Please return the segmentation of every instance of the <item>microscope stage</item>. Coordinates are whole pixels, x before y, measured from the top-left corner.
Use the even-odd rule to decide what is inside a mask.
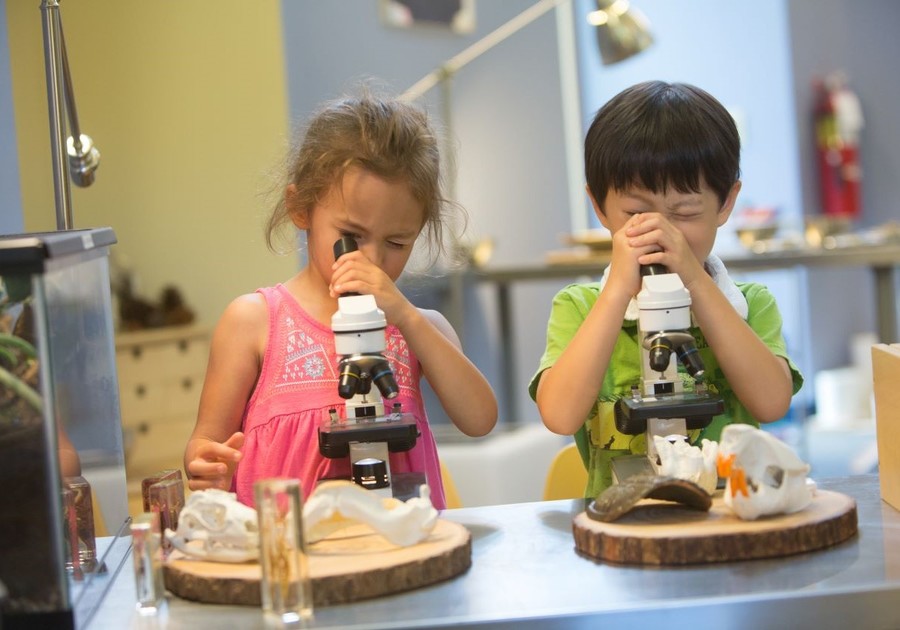
[[[365,419],[349,420],[338,423],[325,423],[319,429],[319,451],[326,457],[334,459],[349,456],[350,443],[387,442],[389,452],[404,452],[413,448],[419,436],[419,432],[414,417],[410,414],[391,414],[391,415]]]
[[[707,394],[682,393],[651,398],[644,398],[637,400],[633,398],[623,398],[617,401],[615,407],[615,419],[617,431],[629,435],[638,435],[645,432],[647,427],[647,420],[654,418],[666,419],[673,418],[685,418],[687,430],[705,428],[715,415],[721,414],[724,410],[724,403],[721,398]]]

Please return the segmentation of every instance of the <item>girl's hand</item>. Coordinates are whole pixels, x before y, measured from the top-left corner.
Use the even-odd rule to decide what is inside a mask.
[[[360,250],[342,255],[333,265],[331,283],[329,287],[330,295],[335,298],[347,293],[369,294],[374,296],[378,306],[384,313],[388,323],[399,326],[403,320],[416,310],[397,287],[392,279],[379,267],[368,259]]]
[[[197,447],[194,459],[188,463],[187,472],[190,480],[188,485],[191,490],[217,489],[229,491],[235,467],[242,457],[240,450],[244,442],[244,434],[236,431],[226,442],[220,443],[208,440]]]

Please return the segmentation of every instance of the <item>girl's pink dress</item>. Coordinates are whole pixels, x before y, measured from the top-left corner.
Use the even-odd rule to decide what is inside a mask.
[[[260,479],[276,477],[300,478],[304,498],[310,496],[318,480],[325,478],[350,478],[349,459],[328,459],[319,453],[317,427],[328,418],[328,409],[337,408],[342,416],[345,401],[338,394],[337,356],[331,329],[314,320],[282,285],[257,290],[266,298],[269,315],[269,331],[266,351],[257,384],[244,412],[241,429],[245,434],[243,457],[235,472],[233,489],[242,503],[253,505],[253,483]],[[392,366],[399,389],[398,397],[390,402],[401,402],[403,412],[414,415],[420,434],[415,447],[407,452],[390,454],[391,472],[425,472],[431,493],[431,500],[438,510],[446,506],[436,445],[428,423],[419,386],[420,366],[396,326],[387,326],[385,355]]]

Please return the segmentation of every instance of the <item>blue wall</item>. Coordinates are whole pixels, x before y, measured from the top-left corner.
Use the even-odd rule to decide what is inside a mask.
[[[585,125],[599,106],[629,84],[653,78],[694,83],[710,91],[734,112],[743,129],[743,188],[737,205],[776,205],[782,210],[782,226],[799,232],[804,216],[819,214],[811,120],[813,80],[835,70],[845,70],[862,103],[867,123],[862,136],[863,214],[859,227],[868,227],[896,219],[900,185],[900,126],[897,119],[900,88],[895,60],[900,59],[900,3],[889,0],[761,0],[751,3],[725,3],[709,0],[674,3],[666,0],[635,0],[652,24],[657,43],[644,53],[613,67],[601,67],[595,52],[593,34],[585,22],[578,21],[583,108]],[[853,334],[875,331],[874,280],[866,268],[831,268],[752,275],[773,287],[785,318],[788,340],[806,375],[850,363],[849,346]],[[735,246],[728,224],[720,232],[717,248]],[[576,0],[579,11],[587,11],[594,4],[588,0]],[[803,395],[812,394],[811,381]]]
[[[451,94],[453,117],[449,130],[441,115],[439,87],[428,93],[422,102],[438,125],[443,124],[458,155],[457,199],[469,213],[468,234],[474,239],[489,237],[497,242],[491,264],[508,264],[541,261],[546,251],[561,248],[560,235],[571,231],[568,198],[555,15],[552,11],[463,68],[453,80]],[[435,27],[389,28],[380,23],[374,0],[342,0],[338,2],[282,2],[285,34],[287,79],[291,114],[298,123],[321,101],[338,95],[359,77],[376,76],[398,94],[445,61],[534,4],[532,0],[476,1],[476,32],[464,37]],[[538,420],[536,408],[528,396],[526,386],[541,357],[551,298],[561,284],[557,281],[516,284],[512,292],[517,359],[513,369],[519,416],[513,419],[511,410],[501,408],[501,419]],[[462,318],[448,312],[463,341],[465,351],[498,389],[501,385],[495,296],[490,286],[467,287]],[[429,413],[434,421],[441,417],[430,404]]]
[[[693,0],[689,2],[672,2],[668,0],[641,0],[632,4],[639,7],[651,24],[656,39],[653,46],[635,57],[612,66],[601,66],[597,52],[593,28],[584,20],[577,20],[584,123],[586,128],[598,108],[621,90],[637,82],[654,79],[695,84],[711,93],[733,112],[742,132],[742,191],[737,205],[774,205],[782,210],[784,222],[798,225],[802,214],[787,15],[784,0],[760,0],[750,3],[724,3],[717,0]],[[720,246],[735,246],[732,232],[727,225],[720,232]],[[578,12],[586,13],[593,3],[588,0],[577,0]]]
[[[779,208],[781,224],[788,229],[801,229],[803,212],[795,114],[788,17],[784,0],[762,0],[752,3],[723,3],[716,0],[695,0],[675,3],[668,0],[641,0],[632,4],[639,7],[651,24],[655,39],[654,45],[635,57],[612,66],[600,65],[593,28],[584,20],[575,20],[578,32],[583,121],[586,130],[599,106],[633,83],[654,79],[695,84],[717,97],[734,114],[742,135],[742,189],[736,208],[751,206],[773,206]],[[811,372],[808,332],[802,323],[807,320],[804,272],[794,271],[747,274],[742,279],[764,282],[775,294],[785,320],[784,330],[790,353],[803,372]],[[739,249],[733,227],[736,223],[734,218],[718,232],[716,250],[725,251]],[[577,0],[578,12],[587,12],[593,3],[586,0]],[[813,391],[811,387],[803,392],[804,397]]]
[[[869,227],[891,221],[897,222],[900,215],[900,89],[900,71],[896,68],[900,54],[900,3],[893,0],[790,0],[789,4],[796,117],[798,121],[798,144],[801,156],[803,193],[806,208],[815,211],[818,203],[810,116],[813,100],[811,80],[836,70],[844,71],[861,101],[866,122],[860,141],[862,166],[862,227]],[[809,271],[809,335],[818,341],[810,346],[810,361],[817,370],[849,364],[848,345],[853,334],[875,331],[875,310],[872,306],[872,296],[875,289],[874,277],[868,269],[847,268],[843,269],[818,269]],[[895,294],[900,295],[900,275],[894,271]],[[895,317],[900,321],[900,304],[894,304]]]

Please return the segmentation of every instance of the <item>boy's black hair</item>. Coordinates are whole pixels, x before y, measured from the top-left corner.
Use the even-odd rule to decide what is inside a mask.
[[[665,192],[669,186],[680,192],[699,192],[701,180],[714,191],[722,204],[740,175],[740,139],[734,120],[718,100],[700,88],[688,84],[651,81],[635,85],[619,93],[598,110],[585,138],[585,180],[601,210],[610,189],[622,191],[635,185],[655,193]]]

